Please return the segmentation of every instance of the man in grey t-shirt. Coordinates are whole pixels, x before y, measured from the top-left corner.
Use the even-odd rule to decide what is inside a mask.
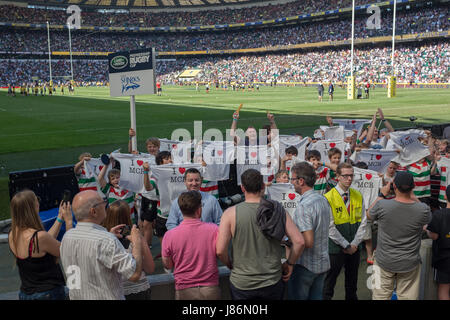
[[[396,197],[390,201],[382,199],[389,193],[391,182],[381,189],[380,195],[372,207],[368,212],[367,217],[374,221],[378,221],[378,231],[377,248],[375,252],[373,300],[390,300],[396,283],[397,287],[396,291],[399,300],[417,300],[419,292],[419,286],[421,262],[420,254],[421,236],[424,226],[430,222],[431,218],[430,208],[413,197],[414,182],[412,174],[408,172],[397,172],[393,184]]]

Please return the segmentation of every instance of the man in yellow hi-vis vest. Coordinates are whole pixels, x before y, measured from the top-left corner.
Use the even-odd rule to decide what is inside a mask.
[[[337,168],[337,172],[338,185],[325,194],[332,210],[332,214],[330,219],[329,240],[329,249],[330,263],[331,267],[325,278],[323,297],[324,300],[331,300],[333,296],[336,280],[343,266],[345,267],[345,300],[357,300],[357,292],[358,271],[360,260],[360,253],[359,246],[363,239],[367,223],[363,198],[360,192],[350,187],[353,181],[354,171],[350,163],[341,163]]]

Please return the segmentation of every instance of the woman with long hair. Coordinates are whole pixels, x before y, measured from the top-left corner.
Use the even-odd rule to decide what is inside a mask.
[[[47,233],[45,230],[39,216],[39,202],[33,191],[25,190],[18,193],[12,198],[10,206],[11,216],[11,229],[8,240],[11,251],[16,258],[16,262],[18,267],[21,283],[19,294],[19,300],[63,300],[66,298],[64,288],[65,282],[62,271],[57,261],[60,255],[60,242],[56,239],[59,233],[62,223],[66,222],[66,230],[72,228],[72,216],[70,203],[61,202],[57,218],[51,228]]]
[[[142,237],[143,259],[143,270],[140,280],[137,282],[132,282],[124,280],[123,285],[124,289],[124,293],[126,300],[150,300],[151,296],[151,292],[150,285],[146,277],[146,274],[150,274],[154,272],[155,265],[154,264],[153,258],[148,245],[144,237]],[[117,200],[110,204],[107,210],[107,216],[103,224],[106,229],[111,230],[114,226],[123,225],[123,228],[132,227],[132,222],[130,216],[130,208],[127,202],[121,200]],[[132,251],[132,245],[128,239],[125,237],[120,239],[119,239],[126,249],[131,253]]]

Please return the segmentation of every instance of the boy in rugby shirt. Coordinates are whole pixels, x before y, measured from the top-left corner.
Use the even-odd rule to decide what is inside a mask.
[[[341,162],[342,152],[337,148],[331,148],[328,152],[329,164],[326,166],[330,167],[330,178],[328,181],[328,190],[330,190],[336,186],[338,182],[338,180],[336,176],[336,171],[335,171],[337,167],[340,163]]]
[[[438,174],[440,179],[440,189],[438,198],[439,202],[441,208],[445,208],[447,206],[447,202],[445,198],[446,187],[450,184],[450,145],[446,145],[445,152],[443,156],[440,155],[436,156],[436,160],[431,169],[431,175]]]
[[[120,169],[111,169],[108,173],[108,183],[105,179],[105,175],[107,170],[107,166],[104,166],[100,172],[98,177],[98,181],[100,185],[101,190],[105,196],[109,204],[117,200],[123,200],[129,204],[130,208],[130,214],[134,219],[137,224],[137,218],[135,215],[134,202],[136,194],[134,192],[124,189],[119,186],[120,180]]]
[[[428,157],[423,158],[416,162],[406,166],[406,171],[410,172],[413,176],[415,186],[413,190],[414,194],[421,202],[425,203],[429,206],[431,206],[431,169],[434,161],[434,157],[435,151],[433,139],[430,131],[425,131],[428,136],[428,143],[430,154]]]
[[[79,157],[79,162],[75,164],[74,168],[74,172],[78,182],[78,185],[80,192],[83,191],[90,190],[97,191],[97,183],[95,177],[87,178],[86,175],[84,165],[84,161],[88,161],[92,158],[92,154],[85,152],[87,153],[82,153]]]
[[[321,160],[321,155],[319,151],[315,150],[310,150],[306,156],[306,160],[311,163],[316,173],[317,177],[316,181],[314,185],[314,190],[322,195],[326,193],[327,189],[327,182],[330,178],[330,169],[324,165],[324,164]]]

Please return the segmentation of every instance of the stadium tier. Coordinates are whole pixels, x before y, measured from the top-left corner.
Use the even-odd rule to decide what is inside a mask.
[[[348,40],[351,36],[351,18],[346,18],[341,20],[329,22],[317,22],[306,24],[258,29],[197,33],[122,33],[112,32],[106,33],[79,31],[72,31],[72,51],[77,52],[111,52],[135,49],[143,47],[154,47],[158,51],[190,51],[240,49],[253,48],[331,41]],[[396,35],[412,34],[424,32],[440,32],[450,30],[449,13],[436,8],[432,8],[420,11],[402,12],[397,15]],[[47,31],[1,28],[0,33],[0,51],[9,53],[44,52],[48,52]],[[366,29],[366,18],[355,19],[355,38],[362,39],[371,37],[388,36],[392,34],[392,14],[386,12],[382,17],[383,29]],[[67,31],[51,31],[51,51],[68,51],[68,38]]]
[[[0,21],[19,23],[43,23],[47,21],[65,26],[67,17],[61,11],[66,9],[69,4],[77,4],[83,8],[81,16],[83,25],[92,26],[141,27],[166,26],[185,26],[214,25],[228,23],[242,23],[268,19],[291,17],[302,14],[308,14],[322,12],[329,10],[337,10],[351,7],[353,1],[349,0],[341,1],[337,0],[327,1],[303,0],[299,1],[283,1],[277,0],[273,1],[223,0],[207,0],[183,1],[176,0],[138,1],[117,1],[113,7],[120,9],[113,12],[107,6],[109,2],[99,1],[95,7],[91,1],[72,1],[68,4],[63,5],[65,1],[51,2],[53,1],[38,2],[31,8],[26,8],[8,5],[0,6]],[[172,9],[172,11],[163,13],[148,11],[133,11],[138,3],[143,4],[147,3],[147,6],[138,6],[147,10],[158,8]],[[195,7],[196,11],[174,10],[183,6],[182,4],[190,5],[191,8]],[[357,0],[356,5],[380,2],[373,0]],[[208,7],[202,9],[196,8],[206,4],[216,5],[215,10]],[[233,7],[224,6],[228,3],[232,3]],[[64,6],[57,7],[57,3]],[[99,8],[104,11],[99,12]]]
[[[82,10],[83,23],[94,26],[116,26],[133,25],[137,21],[144,21],[140,25],[188,25],[267,19],[312,11],[303,24],[296,20],[268,27],[243,26],[239,29],[212,30],[201,32],[169,32],[116,30],[72,30],[71,45],[74,57],[74,78],[81,82],[106,82],[108,77],[105,60],[108,53],[150,47],[156,48],[158,59],[158,77],[165,83],[176,83],[178,75],[186,68],[195,67],[203,70],[201,81],[269,81],[275,77],[279,81],[302,82],[315,82],[324,78],[343,82],[350,72],[349,64],[351,31],[351,18],[345,8],[351,1],[330,1],[325,4],[309,0],[270,5],[263,3],[254,8],[175,12],[161,12],[151,19],[152,12],[136,12],[130,11],[123,13],[100,12],[87,9]],[[53,27],[50,31],[50,48],[53,61],[52,68],[54,77],[69,75],[69,46],[67,30],[63,28],[67,15],[60,10],[8,6],[0,6],[0,57],[2,61],[0,80],[2,85],[20,82],[29,82],[33,78],[49,81],[47,29],[37,24],[49,20]],[[399,82],[440,83],[449,81],[448,39],[450,31],[450,15],[448,3],[437,1],[421,1],[399,0],[396,16],[396,72]],[[369,28],[366,22],[371,13],[358,13],[355,20],[355,30],[356,48],[354,66],[358,77],[373,82],[384,82],[391,71],[391,52],[390,47],[393,15],[390,2],[378,2],[381,9],[380,28]],[[327,18],[311,18],[323,15],[317,10],[326,10],[337,7],[340,13],[322,12]],[[208,20],[195,20],[194,15]],[[361,0],[359,4],[374,2]],[[178,22],[172,20],[177,16]]]
[[[157,60],[157,78],[165,84],[174,84],[178,82],[178,76],[186,69],[198,69],[203,70],[198,79],[208,82],[222,81],[252,82],[269,82],[275,78],[280,82],[317,82],[327,80],[335,82],[345,81],[345,77],[350,74],[349,57],[349,49],[339,50],[321,50],[312,52],[300,53],[269,54],[255,55],[195,57]],[[395,60],[397,77],[399,82],[430,83],[450,83],[449,61],[448,57],[450,48],[449,43],[444,41],[437,41],[429,44],[404,44],[397,47]],[[390,48],[386,47],[359,49],[355,51],[355,59],[356,73],[358,81],[384,82],[390,71]],[[4,86],[10,83],[32,82],[32,76],[41,79],[48,79],[49,69],[47,60],[10,60],[1,60],[0,67],[0,85]],[[108,80],[106,60],[75,60],[74,65],[74,78],[81,82],[104,82]],[[69,75],[70,69],[69,60],[52,60],[52,71],[54,77]]]

